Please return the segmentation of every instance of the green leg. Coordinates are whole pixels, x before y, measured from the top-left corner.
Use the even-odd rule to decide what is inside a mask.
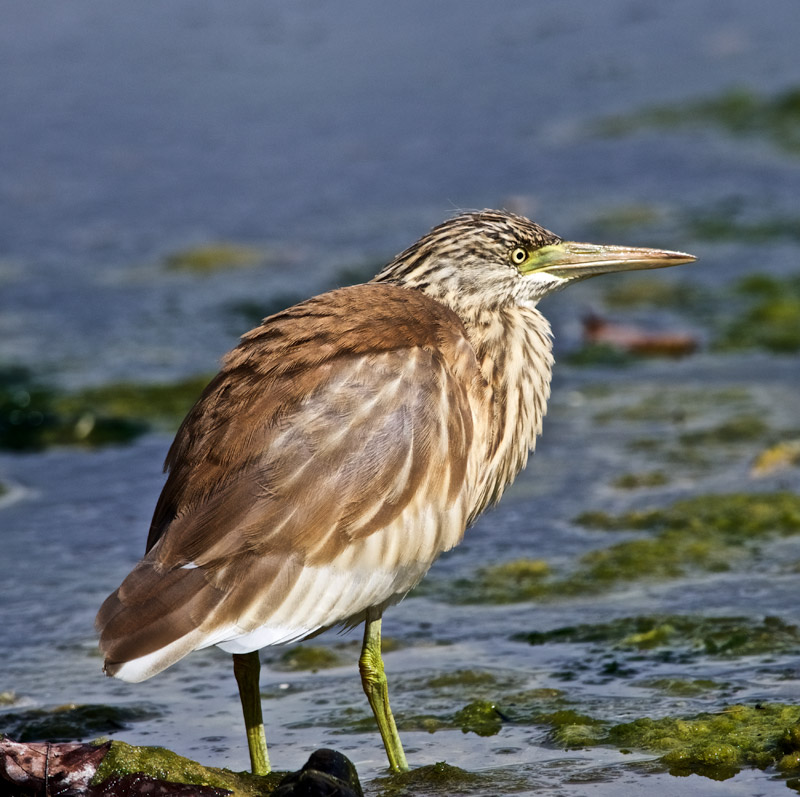
[[[381,653],[381,615],[368,612],[366,620],[363,645],[359,665],[363,687],[377,722],[384,744],[392,771],[401,772],[409,769],[389,703],[388,694],[388,683],[385,673]]]
[[[245,722],[251,765],[251,770],[254,775],[262,776],[271,772],[263,722],[259,685],[260,663],[258,651],[243,654],[233,654],[234,673],[238,686]]]

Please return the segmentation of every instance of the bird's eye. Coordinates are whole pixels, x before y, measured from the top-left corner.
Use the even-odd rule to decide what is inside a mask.
[[[512,262],[516,265],[520,265],[525,262],[528,257],[528,252],[525,248],[521,247],[515,247],[510,254],[510,258]]]

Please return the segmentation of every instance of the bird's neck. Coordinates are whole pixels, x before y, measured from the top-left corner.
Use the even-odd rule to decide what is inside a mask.
[[[461,316],[487,384],[488,400],[484,405],[490,413],[487,436],[477,454],[485,464],[479,470],[474,516],[489,504],[498,500],[505,489],[524,466],[540,432],[549,394],[553,360],[550,327],[543,315],[534,308],[510,305],[495,309],[483,309]]]

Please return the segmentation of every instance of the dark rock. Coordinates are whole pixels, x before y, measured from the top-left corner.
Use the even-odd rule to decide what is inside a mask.
[[[303,767],[298,771],[287,775],[273,793],[273,797],[364,797],[355,767],[349,759],[339,752],[328,749],[321,749],[314,752]]]

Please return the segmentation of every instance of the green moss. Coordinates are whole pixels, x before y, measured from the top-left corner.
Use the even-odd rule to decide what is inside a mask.
[[[706,695],[710,692],[718,692],[729,688],[727,684],[717,682],[710,679],[655,678],[636,681],[636,686],[655,690],[669,696],[689,698]]]
[[[228,770],[207,767],[161,747],[138,747],[114,740],[90,784],[97,785],[112,777],[119,777],[133,773],[142,773],[158,779],[179,783],[203,785],[231,790],[238,797],[254,797],[271,793],[286,773],[275,772],[263,777],[254,776],[248,773],[235,773]]]
[[[617,232],[627,233],[645,227],[649,227],[659,222],[662,217],[662,212],[657,208],[644,204],[630,204],[613,207],[603,211],[596,216],[591,223],[591,229],[598,234],[607,234]]]
[[[334,651],[325,647],[304,645],[291,648],[283,653],[277,660],[270,663],[272,669],[284,671],[302,671],[307,670],[314,671],[341,666],[345,661]]]
[[[66,411],[61,405],[61,397],[52,389],[37,382],[26,369],[14,367],[0,368],[0,449],[19,451],[38,450],[54,445],[98,445],[109,443],[128,442],[146,430],[146,425],[134,419],[96,415],[84,409],[77,408]]]
[[[741,415],[733,417],[714,427],[685,433],[679,436],[680,442],[685,445],[698,446],[708,446],[732,443],[747,442],[762,439],[770,430],[763,418],[755,415]]]
[[[717,713],[705,713],[686,718],[641,719],[611,727],[602,743],[662,753],[661,762],[675,775],[699,774],[716,779],[724,779],[733,775],[745,766],[763,768],[783,762],[788,763],[787,756],[797,752],[795,733],[800,721],[800,706],[759,704],[754,706],[735,705]]]
[[[719,96],[679,105],[653,107],[634,114],[608,119],[598,126],[599,132],[608,135],[622,135],[649,128],[668,129],[687,127],[718,127],[732,135],[764,138],[783,150],[795,154],[800,153],[800,89],[794,88],[769,96],[763,96],[744,88],[738,88],[727,91]]]
[[[475,670],[457,670],[438,675],[427,680],[425,686],[432,689],[440,689],[452,687],[495,687],[498,683],[498,678],[490,672]]]
[[[639,473],[631,473],[625,474],[619,477],[612,482],[613,486],[620,489],[634,489],[663,486],[669,482],[669,478],[661,471],[650,471]]]
[[[700,303],[707,300],[706,292],[701,288],[685,282],[677,282],[655,277],[629,277],[611,281],[605,288],[603,295],[605,304],[615,309],[629,309],[645,307],[669,308],[682,311],[696,308]]]
[[[125,382],[114,383],[87,389],[59,398],[56,405],[62,413],[69,415],[80,414],[103,417],[134,419],[145,425],[156,425],[168,428],[176,428],[198,398],[211,378],[207,375],[200,375],[170,383],[145,384]]]
[[[619,348],[605,344],[587,344],[566,356],[566,360],[570,365],[579,366],[606,366],[617,367],[630,365],[636,358],[631,354],[624,351]]]
[[[742,414],[752,414],[755,410],[755,403],[752,395],[747,389],[736,387],[702,390],[660,388],[658,390],[648,391],[636,401],[625,405],[602,410],[593,416],[598,423],[618,422],[627,425],[634,423],[654,423],[681,424],[691,419],[717,412],[721,409]]]
[[[453,797],[454,795],[484,797],[497,794],[508,794],[523,790],[529,786],[526,777],[516,772],[495,771],[488,773],[469,772],[441,761],[435,764],[416,768],[410,771],[375,780],[370,784],[376,791],[376,797]]]
[[[733,241],[751,244],[759,244],[783,239],[800,242],[800,217],[781,216],[755,220],[745,220],[736,212],[721,211],[693,214],[687,221],[688,234],[697,239],[711,242]]]
[[[800,352],[800,275],[781,278],[758,274],[744,278],[736,283],[735,290],[738,300],[735,315],[722,323],[720,331],[713,343],[714,348],[721,351],[751,348],[762,348],[775,353],[783,354]]]
[[[575,521],[585,526],[607,530],[646,530],[652,532],[686,532],[697,540],[720,536],[728,543],[742,543],[759,538],[778,536],[790,536],[800,533],[800,496],[787,492],[771,493],[737,493],[700,496],[677,502],[666,508],[628,512],[617,516],[600,512],[582,513]]]
[[[650,536],[621,542],[585,553],[571,572],[559,573],[541,560],[516,560],[481,569],[474,578],[459,579],[446,584],[432,579],[424,593],[456,603],[504,603],[592,594],[610,589],[619,583],[627,583],[643,579],[669,579],[683,576],[692,571],[721,572],[747,559],[756,545],[771,538],[800,534],[800,496],[785,493],[709,495],[678,502],[665,508],[637,511],[614,515],[599,511],[585,512],[576,518],[576,522],[588,527],[608,531],[647,531]]]
[[[168,255],[165,259],[165,266],[172,270],[189,271],[201,274],[226,269],[255,265],[266,260],[266,254],[258,249],[252,247],[228,243],[215,243],[186,249]]]
[[[550,741],[557,746],[565,748],[580,748],[596,744],[603,736],[604,727],[601,721],[580,713],[572,709],[562,709],[551,713],[538,714],[535,718],[536,723],[549,725],[551,729],[549,736]]]
[[[56,445],[76,445],[93,446],[129,442],[155,426],[173,430],[181,421],[209,380],[209,376],[200,376],[165,384],[115,383],[65,394],[40,383],[24,368],[0,368],[0,449],[19,450],[37,450]]]
[[[513,638],[533,645],[567,643],[598,644],[605,650],[610,646],[615,649],[637,651],[668,649],[672,653],[679,651],[684,655],[699,654],[723,658],[750,655],[769,655],[800,650],[800,628],[776,617],[768,616],[759,621],[743,617],[708,617],[689,615],[648,615],[621,618],[610,622],[562,627],[548,631],[517,634]]]
[[[782,441],[770,446],[759,453],[754,462],[751,469],[751,474],[756,477],[762,477],[786,468],[800,465],[800,439]]]
[[[69,704],[51,709],[30,709],[25,711],[5,713],[0,716],[2,723],[2,732],[21,742],[36,742],[40,741],[63,742],[91,738],[104,734],[125,729],[132,723],[157,717],[159,713],[150,707],[134,706],[115,706],[99,704],[91,704],[79,705]]]
[[[467,705],[457,712],[454,717],[455,724],[460,727],[463,733],[472,732],[480,736],[489,736],[496,735],[502,727],[502,718],[492,701],[478,700]]]

